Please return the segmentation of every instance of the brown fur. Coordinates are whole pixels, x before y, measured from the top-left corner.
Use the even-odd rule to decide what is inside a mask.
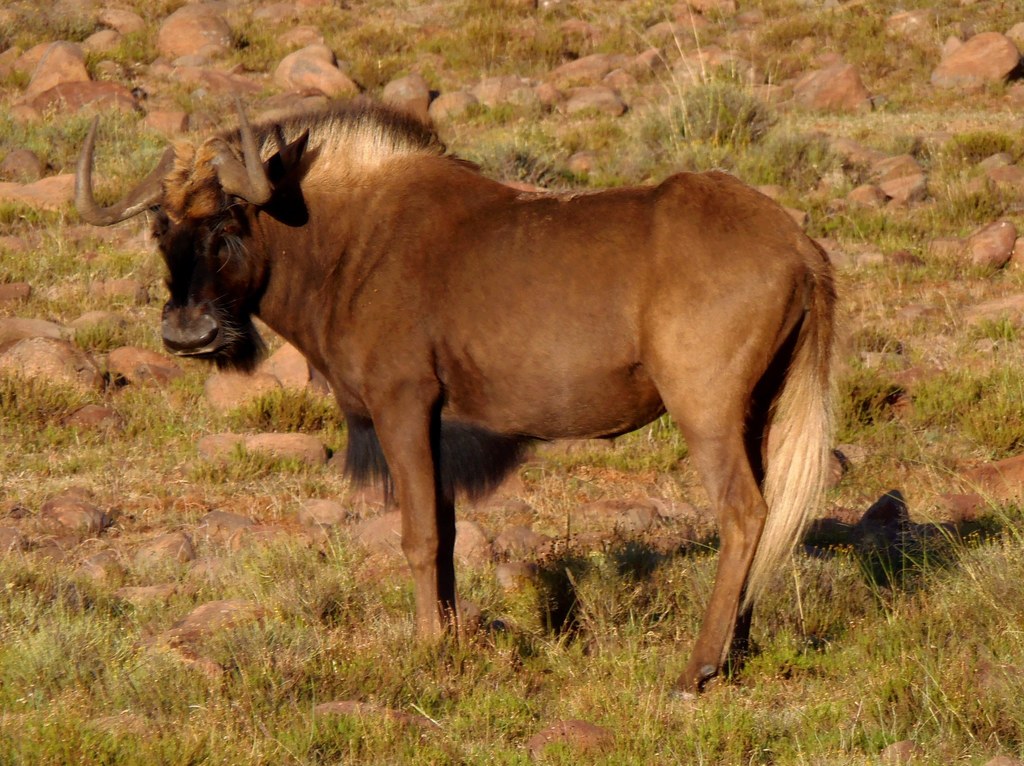
[[[254,312],[292,343],[326,376],[349,422],[358,471],[389,477],[402,515],[402,544],[414,576],[418,633],[430,637],[455,624],[454,491],[486,487],[511,466],[523,438],[606,437],[636,429],[667,410],[680,426],[719,519],[722,544],[716,581],[695,647],[678,685],[694,692],[746,643],[751,601],[791,547],[820,495],[830,437],[829,397],[831,341],[835,297],[829,260],[777,204],[724,173],[678,174],[656,185],[569,196],[518,193],[450,156],[425,127],[382,108],[365,105],[255,128],[274,194],[265,206],[218,203],[207,154],[183,151],[167,180],[157,234],[170,270],[171,299],[165,313],[165,341],[179,352],[237,361],[258,343],[238,344]],[[774,430],[771,454],[765,454],[769,426]],[[748,579],[757,554],[756,581]],[[237,135],[222,138],[237,148]]]

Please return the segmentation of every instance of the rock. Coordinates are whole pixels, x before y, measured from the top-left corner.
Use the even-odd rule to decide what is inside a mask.
[[[850,202],[863,207],[876,208],[883,207],[888,198],[885,192],[879,186],[872,184],[864,184],[855,188],[848,193],[846,199]]]
[[[204,386],[205,398],[215,411],[224,413],[254,401],[264,395],[280,388],[281,384],[276,377],[264,372],[256,372],[252,374],[233,372],[221,372],[210,375]]]
[[[81,46],[84,52],[94,54],[101,54],[110,52],[117,48],[122,41],[122,35],[115,30],[111,29],[103,29],[94,33],[88,37],[82,42]]]
[[[1024,762],[1019,759],[1004,755],[1000,755],[992,758],[985,763],[984,766],[1024,766]]]
[[[883,158],[873,163],[871,168],[872,174],[882,192],[895,203],[904,205],[921,201],[927,196],[927,181],[925,173],[915,158],[909,154]]]
[[[620,533],[635,534],[646,532],[655,526],[662,519],[658,503],[648,498],[635,498],[633,499],[604,499],[580,505],[574,515],[578,519],[587,519],[592,523],[596,520],[601,527],[611,527]]]
[[[1014,245],[1014,249],[1010,261],[1009,265],[1014,268],[1018,269],[1024,267],[1024,237],[1018,237]]]
[[[112,523],[108,515],[92,503],[76,494],[64,494],[48,499],[42,506],[40,512],[41,518],[63,530],[88,536],[97,535]]]
[[[985,176],[998,188],[1017,194],[1024,194],[1024,167],[1016,165],[1009,164],[988,168],[985,172]]]
[[[382,93],[382,101],[425,122],[429,120],[428,108],[431,98],[430,88],[426,80],[419,73],[415,73],[393,80],[386,84]]]
[[[967,89],[974,89],[990,83],[1002,82],[1019,67],[1020,53],[1012,40],[997,32],[983,32],[972,37],[943,57],[939,65],[931,74],[931,83],[937,87]]]
[[[807,73],[796,82],[793,89],[795,100],[806,107],[819,110],[848,112],[853,111],[863,111],[871,109],[870,94],[863,84],[857,71],[853,66],[844,62],[839,62],[823,69]]]
[[[924,750],[911,740],[902,740],[893,743],[884,748],[879,755],[882,763],[894,766],[911,763],[920,756],[924,756]]]
[[[884,24],[886,31],[899,36],[912,39],[923,38],[931,34],[934,17],[934,12],[930,9],[920,9],[916,10],[898,12],[887,18]]]
[[[391,511],[363,522],[355,527],[353,531],[353,539],[369,550],[391,557],[404,557],[401,545],[401,515],[399,511]]]
[[[196,640],[233,627],[262,620],[265,616],[265,609],[255,602],[246,600],[236,599],[211,601],[196,607],[170,629],[160,636],[161,643],[172,646],[190,643]]]
[[[27,542],[22,534],[17,528],[8,526],[0,526],[0,557],[13,552],[24,551],[27,547]]]
[[[1000,502],[1024,498],[1024,454],[977,466],[964,472],[963,477],[968,486],[985,496]]]
[[[254,521],[242,515],[223,511],[214,510],[206,514],[200,521],[197,532],[207,539],[218,542],[227,542],[239,532],[253,527]]]
[[[331,98],[353,97],[359,93],[359,89],[354,81],[338,69],[336,59],[332,51],[326,45],[310,45],[284,57],[276,68],[273,77],[274,82],[283,89],[301,92],[319,92]]]
[[[463,116],[473,107],[479,104],[478,99],[471,93],[467,91],[454,91],[440,95],[431,102],[428,108],[428,116],[436,123],[443,123]]]
[[[91,555],[83,560],[77,569],[77,573],[94,581],[100,583],[122,576],[124,570],[119,555],[115,550],[107,549]]]
[[[0,305],[24,302],[31,296],[32,291],[31,287],[28,283],[20,282],[12,283],[0,284]]]
[[[29,103],[31,107],[42,113],[59,108],[64,111],[75,112],[87,108],[106,111],[114,110],[126,113],[135,113],[139,107],[131,91],[119,83],[107,81],[91,81],[85,82],[61,83],[35,96]]]
[[[550,543],[550,538],[546,535],[538,533],[526,526],[516,525],[502,530],[495,538],[493,542],[493,550],[498,556],[511,559],[520,558],[529,558],[535,556]]]
[[[505,75],[486,78],[470,90],[471,94],[482,104],[492,108],[500,105],[507,104],[524,107],[539,107],[540,101],[529,80],[513,75]]]
[[[313,375],[310,365],[300,351],[290,344],[286,343],[260,364],[259,371],[274,376],[285,389],[304,390],[309,386]]]
[[[537,574],[537,569],[536,565],[518,561],[499,563],[495,568],[495,577],[500,588],[506,592],[515,592],[521,590],[525,585],[535,581]]]
[[[201,55],[207,57],[219,56],[228,52],[231,47],[231,28],[213,3],[195,3],[183,6],[166,18],[160,27],[157,36],[157,47],[160,55],[172,60],[186,56]]]
[[[326,527],[344,524],[348,519],[349,512],[343,505],[335,501],[326,499],[308,499],[301,504],[298,513],[298,520],[301,525],[315,527]]]
[[[131,384],[147,384],[166,385],[171,381],[182,376],[183,372],[176,362],[165,355],[142,348],[126,346],[117,348],[109,352],[107,359],[109,372]]]
[[[968,308],[964,311],[964,317],[968,323],[974,325],[989,321],[997,321],[1004,318],[1008,318],[1015,322],[1020,322],[1024,317],[1024,292],[999,298],[991,299],[977,304]]]
[[[68,334],[66,329],[59,324],[46,320],[30,318],[7,317],[9,318],[0,318],[0,350],[6,349],[18,342],[25,339],[34,338],[64,339]]]
[[[25,92],[25,100],[29,101],[46,91],[61,84],[90,81],[90,77],[85,66],[85,55],[81,47],[73,43],[60,41],[51,43],[45,50],[34,70]]]
[[[94,404],[86,404],[73,412],[64,419],[63,424],[67,427],[85,429],[100,429],[107,428],[118,429],[124,424],[120,415],[110,407]]]
[[[976,520],[986,508],[987,504],[980,494],[972,492],[966,493],[945,493],[936,497],[936,503],[938,507],[946,512],[952,522],[956,524]]]
[[[182,110],[172,109],[149,110],[142,122],[146,127],[156,131],[167,137],[174,137],[188,130],[189,120],[188,114]]]
[[[306,25],[298,25],[291,27],[278,37],[278,42],[287,49],[299,49],[313,45],[323,45],[325,41],[322,30],[316,26]]]
[[[314,707],[314,715],[320,717],[334,716],[339,715],[362,719],[378,720],[383,719],[402,726],[411,726],[426,729],[436,728],[436,724],[425,716],[407,713],[380,706],[353,700],[344,700],[320,703]]]
[[[177,584],[162,584],[161,585],[139,586],[127,586],[116,589],[113,593],[114,597],[137,606],[143,606],[155,602],[166,603],[177,591]]]
[[[133,11],[114,8],[104,8],[99,13],[97,19],[100,24],[115,30],[123,35],[129,35],[144,32],[147,27],[145,20],[138,14]]]
[[[149,299],[147,287],[139,280],[128,278],[103,280],[90,282],[88,290],[90,295],[102,298],[127,298],[137,304],[146,304]]]
[[[1001,268],[1008,263],[1013,253],[1017,237],[1017,231],[1015,226],[1011,221],[1003,220],[987,225],[971,234],[967,239],[963,255],[974,265],[995,269]]]
[[[545,79],[557,88],[562,89],[580,86],[597,84],[614,69],[628,64],[628,57],[598,53],[585,56],[568,62],[559,66],[550,72]]]
[[[21,203],[40,210],[59,210],[72,202],[73,198],[74,180],[74,174],[63,174],[44,178],[29,184],[0,183],[0,201],[9,201]]]
[[[221,433],[203,436],[197,443],[197,450],[200,456],[206,460],[215,462],[228,459],[237,449],[244,448],[245,436],[240,434],[228,433]]]
[[[540,760],[546,748],[551,745],[561,745],[584,754],[598,754],[610,748],[614,742],[614,736],[608,729],[580,720],[561,720],[539,732],[529,739],[526,745],[527,750],[532,760]]]
[[[191,539],[186,533],[178,531],[160,535],[150,540],[139,547],[136,552],[134,558],[136,566],[145,566],[166,561],[173,561],[179,563],[186,563],[195,560],[195,550]]]
[[[96,391],[103,385],[103,378],[98,368],[90,356],[66,341],[42,337],[24,339],[0,353],[0,370],[26,377],[38,377],[48,381],[61,383],[83,391]]]
[[[21,148],[8,152],[0,164],[0,178],[21,183],[29,183],[39,180],[42,176],[44,169],[43,164],[36,153],[30,150]]]
[[[261,433],[245,437],[245,447],[247,451],[264,453],[280,459],[294,459],[314,466],[323,465],[327,462],[327,452],[322,442],[314,436],[300,433]]]
[[[595,112],[615,117],[622,115],[627,110],[627,105],[616,91],[606,86],[592,86],[572,88],[567,93],[567,99],[564,106],[565,112],[570,115],[578,114],[582,112]]]
[[[476,567],[481,566],[491,561],[493,552],[489,537],[481,525],[471,520],[457,520],[456,525],[456,538],[454,550],[455,560],[461,564]]]

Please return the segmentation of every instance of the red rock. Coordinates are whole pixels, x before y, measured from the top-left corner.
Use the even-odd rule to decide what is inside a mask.
[[[585,754],[598,754],[610,748],[614,742],[614,736],[608,729],[580,720],[563,720],[555,723],[531,737],[526,744],[527,750],[533,760],[541,759],[545,748],[551,745],[563,745]]]
[[[456,525],[456,537],[454,555],[457,562],[464,565],[478,567],[492,561],[493,551],[489,537],[481,525],[471,520],[457,520]]]
[[[218,461],[225,460],[238,449],[244,447],[245,436],[240,434],[226,433],[206,435],[197,442],[197,450],[201,457],[210,461]]]
[[[1016,165],[1004,165],[988,169],[985,174],[997,187],[1003,189],[1017,193],[1024,193],[1024,167]]]
[[[540,101],[530,82],[524,78],[513,75],[487,77],[471,89],[472,95],[482,104],[488,107],[493,107],[505,104],[530,107],[538,105]]]
[[[102,29],[92,34],[83,41],[81,47],[86,53],[99,54],[107,53],[117,48],[122,41],[122,35],[115,30],[111,29]]]
[[[89,535],[97,534],[110,525],[111,521],[107,514],[89,501],[74,495],[60,495],[47,500],[41,508],[40,514],[43,519],[48,521],[67,531]]]
[[[309,386],[312,378],[312,372],[308,362],[301,352],[290,344],[286,343],[261,363],[258,371],[274,376],[285,389],[304,390]]]
[[[35,152],[27,149],[15,149],[7,153],[0,165],[0,177],[21,183],[29,183],[39,180],[42,176],[44,169],[43,163]]]
[[[810,72],[801,77],[794,86],[794,98],[800,103],[810,108],[829,111],[858,111],[871,109],[870,94],[862,82],[857,71],[852,65],[841,62],[820,70]]]
[[[989,83],[1003,82],[1018,66],[1020,61],[1020,54],[1017,48],[1009,38],[997,32],[983,32],[972,37],[945,56],[931,75],[931,83],[936,86],[946,88],[977,88]]]
[[[306,25],[292,26],[278,38],[278,42],[286,48],[293,49],[298,49],[314,45],[323,45],[325,41],[322,30],[316,26]]]
[[[188,130],[188,114],[181,110],[162,109],[149,111],[143,121],[145,126],[169,137],[176,136]]]
[[[866,207],[879,208],[883,206],[887,200],[887,196],[883,190],[876,185],[870,184],[863,184],[853,189],[847,194],[846,199],[852,203]]]
[[[89,81],[90,78],[85,66],[85,55],[81,47],[73,43],[60,41],[52,43],[46,48],[35,67],[30,81],[25,92],[25,99],[29,101],[53,87],[63,84]]]
[[[322,442],[314,436],[298,433],[261,433],[245,437],[245,447],[248,451],[266,453],[280,459],[295,459],[311,465],[324,465],[327,460],[327,452]]]
[[[528,527],[521,525],[514,525],[503,530],[494,538],[493,549],[497,555],[509,558],[528,558],[534,556],[550,542],[550,538],[546,535],[538,533]]]
[[[79,566],[77,572],[97,582],[104,582],[122,574],[124,569],[117,551],[107,549],[94,554],[86,558]]]
[[[0,557],[13,552],[24,551],[27,547],[28,543],[22,534],[17,528],[6,526],[0,527]]]
[[[1015,268],[1019,268],[1024,267],[1024,237],[1018,237],[1014,245],[1014,249],[1010,261],[1009,265]]]
[[[279,389],[281,385],[277,378],[270,374],[259,372],[251,374],[232,372],[222,372],[211,375],[207,380],[204,387],[205,396],[209,404],[218,412],[226,412],[249,403],[270,392]]]
[[[992,223],[972,233],[967,240],[964,255],[972,264],[989,268],[1001,268],[1007,264],[1012,256],[1017,237],[1017,230],[1013,223],[1007,220]]]
[[[177,591],[177,584],[163,584],[161,585],[139,586],[126,586],[116,589],[113,593],[114,597],[138,606],[142,606],[155,602],[167,603]]]
[[[356,541],[371,551],[384,554],[393,557],[405,557],[401,548],[401,514],[397,511],[391,511],[363,522],[354,528],[353,537]]]
[[[231,28],[214,4],[195,3],[183,6],[166,18],[158,31],[157,44],[160,55],[170,59],[201,54],[208,56],[225,54],[231,48]]]
[[[888,766],[896,766],[911,763],[920,756],[924,755],[924,750],[911,740],[902,740],[893,743],[884,748],[879,754],[880,759],[882,763]]]
[[[324,499],[310,499],[303,502],[300,507],[297,516],[299,523],[305,526],[319,527],[333,526],[347,522],[349,512],[342,504],[332,500]]]
[[[1004,501],[1024,498],[1024,455],[1019,455],[1002,460],[981,465],[964,472],[963,477],[969,486],[977,489],[981,495],[991,497],[998,501]]]
[[[0,370],[28,377],[38,377],[48,381],[63,383],[84,391],[96,390],[102,386],[103,378],[98,368],[90,356],[66,341],[39,337],[20,340],[0,354]]]
[[[1019,293],[1011,295],[984,301],[968,308],[964,312],[964,318],[971,324],[978,324],[989,321],[996,321],[1003,318],[1008,318],[1014,321],[1019,321],[1024,318],[1024,294]]]
[[[425,122],[429,119],[428,110],[431,97],[430,87],[425,79],[419,73],[415,73],[390,81],[384,88],[382,94],[382,101]]]
[[[58,210],[71,203],[73,199],[74,181],[74,174],[62,174],[44,178],[32,183],[23,185],[19,184],[0,183],[0,201],[10,201],[19,202],[41,210]]]
[[[208,539],[219,542],[227,542],[237,533],[241,530],[253,527],[253,520],[239,514],[215,510],[206,514],[200,521],[197,531]]]
[[[181,563],[186,563],[195,559],[195,552],[191,538],[185,533],[179,531],[159,535],[140,546],[136,552],[134,558],[136,566],[143,566],[167,560],[171,560]]]
[[[440,123],[463,116],[470,109],[479,103],[478,99],[471,93],[464,91],[454,91],[440,95],[431,102],[428,108],[428,116],[436,123]]]
[[[566,113],[571,115],[583,112],[595,112],[615,117],[622,115],[628,107],[620,95],[612,89],[604,86],[593,86],[573,88],[567,91],[567,98],[564,108]]]
[[[266,613],[264,608],[255,602],[246,600],[234,599],[207,602],[195,608],[174,626],[159,637],[160,644],[176,646],[237,626],[262,620]]]
[[[326,45],[312,45],[285,56],[278,65],[273,76],[274,82],[283,89],[304,92],[315,91],[332,98],[352,97],[358,94],[359,88],[352,79],[338,69],[335,55]]]
[[[153,383],[164,385],[183,374],[178,364],[166,355],[145,349],[127,346],[114,349],[108,353],[108,368],[111,374],[118,376],[130,383],[137,384]]]
[[[123,422],[119,414],[111,408],[94,404],[88,404],[76,410],[63,420],[66,427],[91,429],[100,428],[119,428]]]
[[[628,64],[628,57],[598,53],[586,56],[573,60],[561,65],[549,72],[545,79],[558,88],[562,89],[585,85],[593,85],[599,83],[611,70]]]
[[[105,26],[109,27],[125,35],[138,33],[146,31],[146,22],[140,15],[132,11],[113,8],[103,8],[98,15],[98,21]]]
[[[930,35],[934,21],[934,12],[930,9],[919,9],[915,10],[898,12],[886,19],[884,26],[887,32],[910,38],[915,38]]]

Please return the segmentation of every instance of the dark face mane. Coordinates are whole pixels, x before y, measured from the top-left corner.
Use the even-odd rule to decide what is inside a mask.
[[[250,370],[257,364],[265,346],[252,322],[266,287],[267,268],[247,246],[252,237],[251,220],[257,211],[293,228],[303,226],[310,220],[304,197],[305,188],[350,183],[397,155],[414,154],[443,155],[444,147],[432,131],[416,119],[369,102],[340,106],[257,125],[250,129],[271,194],[257,206],[225,192],[218,168],[225,151],[243,155],[243,128],[222,133],[196,147],[178,146],[173,167],[163,181],[163,191],[155,216],[153,232],[168,269],[167,286],[171,296],[164,308],[163,329],[165,344],[174,353],[213,361],[220,367]]]

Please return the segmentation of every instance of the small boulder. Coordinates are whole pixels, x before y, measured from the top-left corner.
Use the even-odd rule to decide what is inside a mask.
[[[431,120],[436,123],[441,123],[461,117],[480,102],[472,93],[465,91],[453,91],[440,95],[431,102],[428,108],[428,114]]]
[[[492,559],[493,551],[489,537],[481,525],[471,520],[457,520],[456,525],[456,537],[454,549],[454,556],[456,561],[464,565],[476,567],[484,565]]]
[[[214,410],[223,413],[247,404],[270,392],[280,388],[281,384],[276,377],[264,372],[256,372],[252,374],[233,372],[221,372],[210,375],[204,386],[205,398]]]
[[[28,149],[18,148],[7,153],[0,165],[0,179],[15,181],[21,183],[30,183],[38,180],[42,177],[44,170],[44,165],[36,153]]]
[[[200,535],[210,540],[223,543],[228,542],[239,532],[254,527],[253,520],[239,514],[215,510],[206,514],[200,521],[197,531]]]
[[[25,99],[29,100],[58,85],[69,83],[90,81],[90,77],[85,66],[85,55],[81,47],[73,43],[61,41],[49,44],[35,68],[25,93]]]
[[[338,68],[334,53],[325,45],[319,44],[305,47],[284,57],[276,68],[273,77],[275,83],[283,89],[301,92],[319,92],[331,98],[343,98],[358,95],[359,89],[355,82]]]
[[[371,551],[391,557],[404,557],[401,545],[401,515],[399,511],[390,511],[374,518],[369,519],[356,526],[353,531],[353,538],[360,544]]]
[[[295,459],[313,466],[325,465],[327,461],[327,450],[321,441],[312,435],[299,433],[260,433],[246,437],[244,444],[247,451],[264,453],[280,459]]]
[[[100,11],[97,19],[100,24],[115,30],[123,35],[135,34],[144,32],[147,26],[145,20],[137,13],[133,11],[107,7]]]
[[[864,85],[855,67],[845,62],[839,62],[825,68],[809,72],[799,79],[794,86],[793,90],[796,101],[804,106],[818,110],[843,112],[864,111],[871,109],[870,93]]]
[[[565,112],[570,115],[578,114],[582,112],[593,112],[614,117],[622,115],[627,109],[627,105],[618,92],[606,86],[597,85],[573,88],[567,91],[567,99],[564,105]]]
[[[614,742],[614,736],[610,730],[585,721],[569,719],[556,722],[530,738],[526,745],[528,753],[533,760],[541,760],[547,746],[560,745],[582,754],[599,754],[610,748]]]
[[[183,532],[178,531],[160,535],[142,544],[135,553],[134,560],[137,566],[144,566],[165,561],[173,561],[179,563],[186,563],[195,560],[195,550],[191,538]]]
[[[975,265],[995,269],[1001,268],[1007,264],[1012,256],[1017,238],[1017,231],[1015,226],[1011,221],[1003,220],[989,224],[974,232],[968,237],[963,254],[965,258]]]
[[[315,527],[328,527],[343,524],[348,520],[349,511],[340,503],[327,499],[307,499],[300,505],[297,516],[299,523],[304,526]]]
[[[90,356],[66,341],[42,337],[36,337],[19,341],[0,354],[0,370],[26,377],[35,377],[68,385],[81,391],[96,391],[103,385],[103,376]]]
[[[129,383],[138,385],[145,384],[167,385],[171,381],[184,375],[181,368],[170,358],[160,353],[137,347],[126,346],[110,350],[107,359],[109,372]]]
[[[88,535],[97,535],[111,524],[111,519],[106,513],[92,503],[76,494],[62,494],[49,499],[41,507],[40,515],[42,519],[61,530],[77,534]]]
[[[967,89],[979,88],[987,84],[1005,81],[1020,65],[1020,53],[1013,41],[1004,35],[997,32],[983,32],[972,37],[945,55],[936,69],[932,72],[931,83],[937,87]]]
[[[421,74],[414,73],[409,75],[395,79],[386,84],[382,93],[382,101],[425,122],[429,119],[428,109],[431,97],[430,87]]]
[[[217,5],[210,3],[196,3],[183,6],[166,18],[160,27],[157,36],[157,47],[160,55],[172,60],[187,56],[201,55],[211,57],[227,53],[231,47],[231,28],[219,11]]]

